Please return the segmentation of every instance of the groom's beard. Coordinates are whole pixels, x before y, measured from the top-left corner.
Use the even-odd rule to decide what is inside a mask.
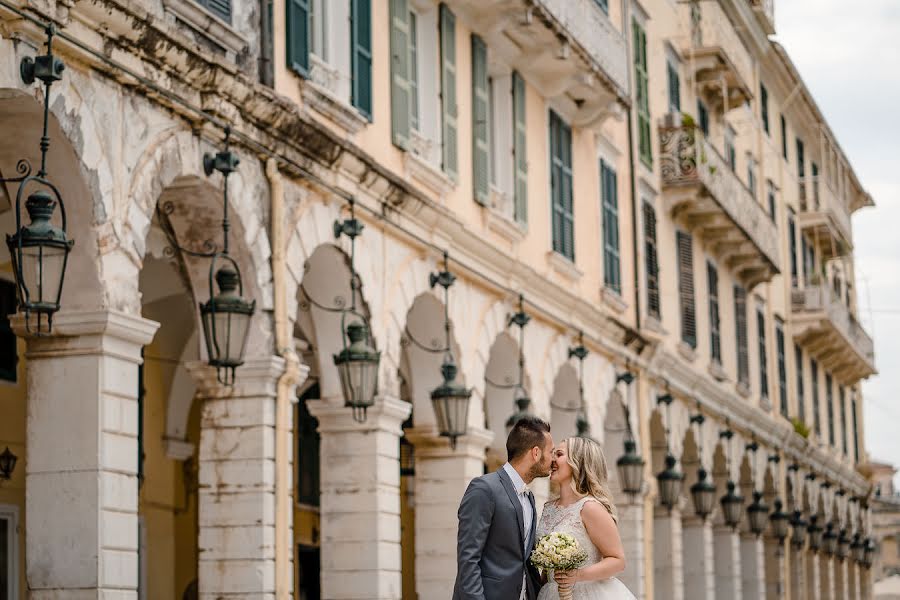
[[[529,471],[529,476],[533,479],[541,477],[548,477],[550,474],[550,467],[549,463],[545,468],[541,462],[537,462],[539,463],[534,464]],[[543,460],[543,456],[542,454],[541,460]]]

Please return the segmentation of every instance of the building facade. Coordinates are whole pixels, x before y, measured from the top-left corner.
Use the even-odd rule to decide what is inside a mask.
[[[872,340],[858,323],[851,214],[872,203],[788,55],[775,40],[772,0],[201,0],[0,0],[0,178],[15,178],[41,163],[42,134],[50,146],[42,170],[63,196],[71,247],[60,309],[48,335],[19,311],[2,326],[0,440],[19,460],[0,487],[0,598],[326,598],[433,599],[449,597],[455,576],[456,507],[469,480],[503,463],[506,422],[519,407],[550,420],[556,440],[581,432],[601,441],[612,467],[632,439],[644,461],[641,489],[626,494],[618,470],[610,468],[628,566],[621,578],[640,599],[759,598],[823,599],[870,598],[872,577],[860,550],[870,534],[870,485],[855,467],[866,460],[860,380],[876,373]],[[255,301],[242,365],[228,386],[211,367],[199,307],[217,292],[208,255],[225,249],[240,271],[241,295]],[[363,416],[348,406],[335,358],[346,347],[345,320],[350,309],[369,325],[379,355],[376,399]],[[470,395],[463,436],[450,446],[431,400],[449,352]],[[66,62],[62,77],[49,88],[46,127],[42,90],[20,77],[21,59],[45,54],[52,21],[53,55]],[[4,232],[16,231],[18,181],[0,184]],[[204,163],[227,143],[240,162],[227,179]],[[12,256],[4,250],[1,288],[7,313],[16,303]],[[730,526],[719,500],[731,489],[741,520]],[[458,278],[445,295],[429,276],[446,268]],[[699,511],[692,491],[713,485],[713,506]],[[340,225],[352,212],[365,228],[353,241]],[[665,494],[656,477],[668,469],[683,478]],[[539,505],[553,494],[545,480],[535,485]]]

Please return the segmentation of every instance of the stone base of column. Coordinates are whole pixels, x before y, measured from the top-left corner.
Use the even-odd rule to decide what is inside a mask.
[[[761,600],[765,598],[765,575],[763,541],[755,535],[745,532],[741,537],[741,573],[743,600]]]
[[[657,507],[654,519],[653,559],[654,563],[654,594],[655,600],[684,600],[684,579],[683,564],[682,523],[680,511],[676,508],[669,513],[665,508]]]
[[[838,600],[834,594],[834,576],[833,567],[834,559],[826,555],[820,556],[819,575],[819,591],[821,600]]]
[[[455,450],[450,448],[447,438],[440,437],[431,426],[406,430],[406,438],[415,446],[415,502],[416,592],[419,598],[448,598],[452,595],[456,574],[456,543],[458,528],[457,512],[461,498],[471,480],[483,474],[486,447],[493,440],[493,433],[487,430],[471,428],[466,436],[458,439]]]
[[[729,598],[735,600],[742,600],[741,557],[741,546],[739,534],[731,528],[719,525],[713,531],[714,542],[715,598]]]
[[[684,561],[683,567],[684,573],[684,597],[693,600],[715,600],[715,581],[713,559],[713,535],[711,523],[692,517],[684,521],[682,534],[684,555],[690,559]]]
[[[358,423],[353,418],[351,409],[343,406],[343,399],[307,401],[310,413],[318,419],[320,436],[321,548],[321,599],[326,600],[348,600],[364,598],[374,600],[400,600],[402,591],[401,579],[399,439],[403,434],[401,426],[413,408],[409,403],[383,395],[368,409],[366,422]]]
[[[820,600],[821,595],[819,587],[820,581],[820,576],[819,572],[820,566],[820,560],[819,555],[811,551],[806,551],[806,574],[805,585],[806,593],[805,600]]]
[[[784,569],[785,562],[783,544],[772,538],[768,538],[764,540],[765,550],[765,570],[766,596],[767,600],[782,600],[786,595],[786,587]]]
[[[637,598],[643,598],[645,593],[644,528],[644,507],[643,496],[639,496],[633,501],[623,502],[617,506],[619,531],[626,558],[626,569],[618,577]]]
[[[789,546],[790,552],[789,562],[791,593],[791,600],[806,600],[806,552],[802,549],[792,544]]]

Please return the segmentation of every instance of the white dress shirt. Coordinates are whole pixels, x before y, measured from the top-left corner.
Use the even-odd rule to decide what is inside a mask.
[[[508,462],[504,464],[503,468],[511,480],[522,509],[524,530],[523,534],[524,544],[524,550],[527,550],[531,533],[531,528],[534,517],[528,495],[530,491],[524,481],[515,469]],[[526,584],[527,570],[523,575],[523,581],[519,600],[525,600],[526,594]]]

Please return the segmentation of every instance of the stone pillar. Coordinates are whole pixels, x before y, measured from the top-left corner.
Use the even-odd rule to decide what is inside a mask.
[[[791,600],[806,600],[806,592],[806,553],[804,549],[791,544],[789,545],[790,551],[790,557],[789,564],[791,588]]]
[[[715,600],[715,577],[713,560],[713,536],[712,527],[709,522],[693,516],[686,519],[683,523],[682,542],[683,553],[688,559],[683,561],[684,579],[684,592],[685,598],[693,600]]]
[[[860,598],[863,600],[871,600],[872,596],[872,588],[871,569],[862,567],[859,567],[859,580]]]
[[[276,356],[246,360],[236,371],[235,384],[231,388],[218,383],[215,369],[197,361],[187,366],[196,383],[196,398],[202,402],[201,433],[198,455],[198,497],[199,539],[198,579],[200,600],[238,599],[267,600],[275,598],[275,426],[277,381],[284,369],[284,359]]]
[[[626,495],[626,501],[617,504],[619,532],[625,553],[626,561],[626,569],[618,577],[637,598],[643,598],[645,593],[644,552],[644,495],[639,495],[632,499]]]
[[[820,600],[843,600],[835,597],[834,592],[833,569],[833,564],[834,560],[826,554],[820,555],[819,582]]]
[[[806,556],[806,577],[805,582],[806,596],[806,600],[820,600],[821,596],[820,591],[820,577],[819,573],[820,567],[820,554],[811,551],[807,551]]]
[[[458,440],[455,450],[450,448],[447,438],[439,436],[432,427],[406,429],[406,437],[415,447],[415,514],[416,592],[419,598],[448,598],[452,595],[456,574],[456,543],[458,527],[457,513],[460,501],[470,481],[483,473],[486,448],[493,440],[493,433],[483,429],[470,428],[468,434]]]
[[[655,600],[685,600],[684,587],[682,525],[680,510],[674,507],[670,513],[665,507],[656,507],[654,518],[653,556],[654,570],[654,594]]]
[[[760,538],[750,532],[743,532],[741,536],[741,568],[742,594],[743,600],[762,600],[765,596],[765,576],[763,542]]]
[[[835,599],[848,599],[847,572],[847,563],[848,559],[836,559],[834,563],[834,581]]]
[[[848,597],[849,600],[859,600],[860,596],[859,593],[859,580],[858,576],[859,572],[857,564],[851,557],[846,560],[847,567]]]
[[[739,533],[731,528],[721,524],[715,527],[713,533],[714,541],[713,546],[714,552],[715,598],[730,598],[736,600],[742,600],[741,551],[741,545]]]
[[[360,424],[353,419],[351,409],[343,406],[343,399],[312,400],[307,402],[310,413],[318,419],[321,438],[320,452],[321,532],[321,599],[338,600],[365,598],[372,600],[399,600],[402,592],[401,580],[399,439],[403,434],[401,426],[412,409],[409,403],[387,396],[380,396],[368,410],[366,422]]]
[[[764,540],[765,548],[765,568],[766,598],[769,600],[781,600],[785,597],[784,556],[783,544],[772,538],[767,538]]]
[[[27,383],[26,542],[26,565],[28,597],[33,600],[94,600],[102,598],[137,600],[138,576],[138,370],[142,346],[150,342],[159,324],[117,311],[102,310],[94,312],[60,312],[54,317],[52,336],[27,339]],[[17,335],[27,337],[23,318],[19,316],[12,318]]]

